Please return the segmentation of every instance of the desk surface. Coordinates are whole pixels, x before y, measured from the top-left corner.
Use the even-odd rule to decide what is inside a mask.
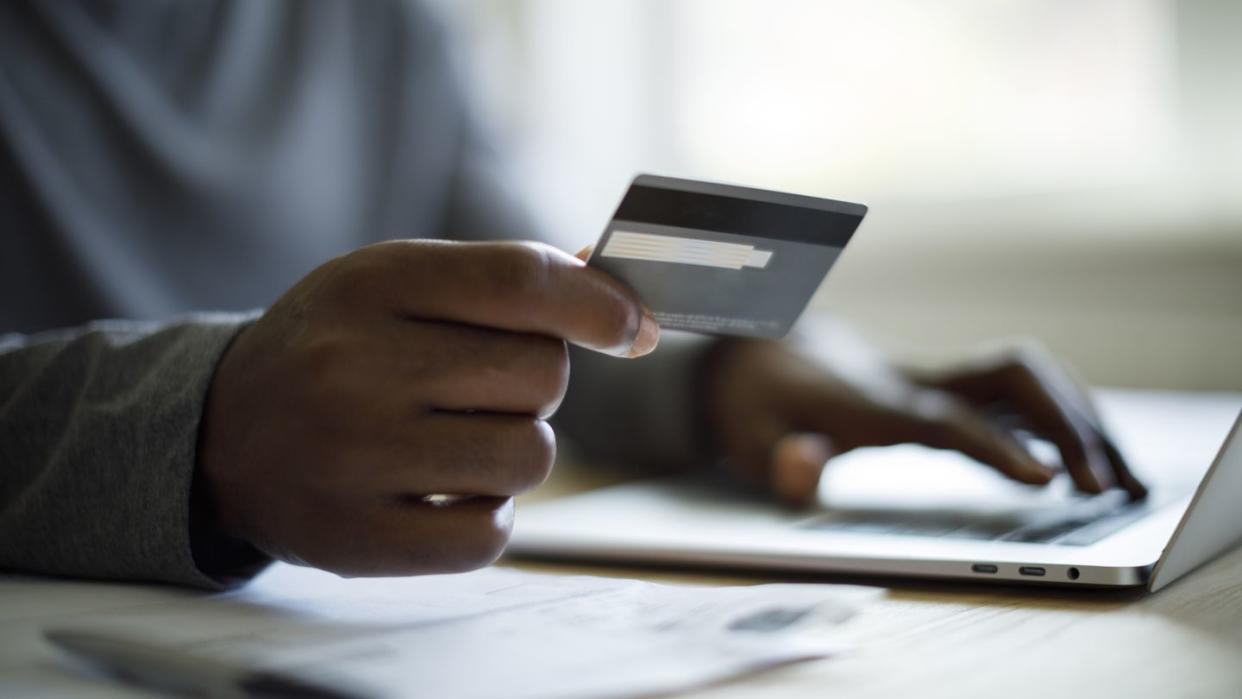
[[[1122,591],[985,586],[836,577],[720,574],[629,567],[560,565],[507,560],[502,563],[534,571],[626,576],[673,583],[734,584],[798,580],[877,585],[888,589],[886,596],[866,608],[846,628],[859,647],[851,655],[774,670],[688,695],[695,697],[859,697],[980,698],[1145,696],[1158,697],[1242,697],[1242,549],[1237,549],[1153,596],[1141,591]],[[543,500],[617,481],[615,476],[570,467],[558,472],[533,499]]]
[[[629,567],[558,565],[505,560],[501,564],[537,571],[619,576],[698,584],[737,584],[797,580],[878,585],[888,592],[842,629],[858,644],[852,655],[772,670],[688,695],[696,697],[970,697],[1012,699],[1016,697],[1242,697],[1242,549],[1236,549],[1153,596],[1141,591],[1123,591],[1006,587],[817,576],[692,572]],[[0,589],[0,599],[14,612],[0,623],[0,695],[6,695],[5,681],[57,672],[47,648],[18,644],[19,639],[36,637],[44,621],[21,613],[23,598],[12,590],[42,597],[45,585],[26,582],[8,590]],[[524,501],[553,498],[623,480],[621,474],[564,463],[548,483]],[[117,608],[142,601],[152,591],[138,586],[108,585],[98,587],[107,604]],[[134,696],[126,687],[99,684],[91,687],[97,696]],[[58,608],[59,616],[72,615],[76,607]],[[20,652],[5,654],[6,644]]]

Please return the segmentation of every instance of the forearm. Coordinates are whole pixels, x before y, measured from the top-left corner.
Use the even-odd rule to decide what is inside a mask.
[[[195,562],[190,535],[191,494],[195,470],[197,433],[205,397],[217,361],[248,316],[198,317],[163,326],[129,323],[100,323],[65,332],[28,337],[7,336],[0,341],[0,568],[27,572],[100,578],[163,581],[215,588],[228,581],[208,574]],[[209,510],[198,513],[199,544],[210,547],[222,544],[211,532]]]

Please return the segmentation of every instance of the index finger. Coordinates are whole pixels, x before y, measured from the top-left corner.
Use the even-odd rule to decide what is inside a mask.
[[[1097,421],[1082,406],[1090,406],[1089,398],[1077,390],[1076,385],[1049,361],[1027,350],[1020,356],[984,369],[949,379],[947,383],[950,388],[978,403],[999,403],[1017,411],[1037,433],[1053,441],[1076,483],[1085,490],[1099,493],[1114,480],[1136,500],[1145,496],[1147,490],[1130,471],[1126,462]]]
[[[461,323],[558,337],[586,348],[618,356],[637,357],[653,351],[659,340],[659,326],[650,312],[626,285],[569,254],[540,243],[463,243],[440,241],[396,241],[371,247],[388,252],[382,284],[396,311],[404,317]]]
[[[1051,480],[1053,473],[1032,457],[1010,437],[996,430],[980,415],[971,408],[939,392],[924,389],[904,408],[887,408],[886,422],[893,442],[913,442],[936,448],[957,451],[993,468],[1012,479],[1028,484],[1045,485]]]

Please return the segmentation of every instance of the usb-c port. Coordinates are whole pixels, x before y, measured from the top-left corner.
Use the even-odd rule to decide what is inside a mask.
[[[998,572],[998,566],[991,564],[974,564],[972,567],[972,571],[976,573],[989,574],[994,574]]]
[[[1045,568],[1034,566],[1023,566],[1019,568],[1020,575],[1033,576],[1044,576],[1046,572]]]

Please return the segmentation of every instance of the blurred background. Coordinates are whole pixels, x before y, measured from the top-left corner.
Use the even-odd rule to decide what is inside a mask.
[[[572,251],[595,240],[632,175],[644,172],[732,182],[867,203],[872,213],[814,301],[813,310],[844,316],[890,354],[913,363],[935,363],[993,339],[1038,338],[1098,385],[1242,390],[1242,3],[1225,0],[1043,0],[979,1],[671,0],[459,0],[442,4],[460,38],[477,99],[513,160],[519,185],[552,236]]]

